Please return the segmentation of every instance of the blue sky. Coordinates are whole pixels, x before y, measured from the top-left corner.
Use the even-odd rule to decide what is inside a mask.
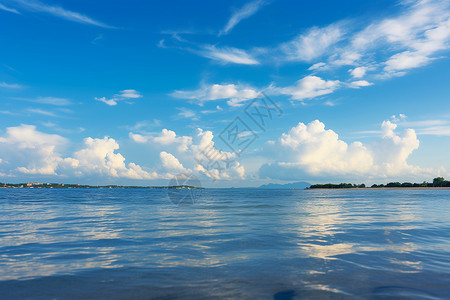
[[[379,183],[393,180],[428,181],[437,175],[449,177],[450,119],[449,85],[450,9],[449,1],[204,1],[64,1],[0,0],[0,129],[0,182],[27,181],[154,185],[164,184],[178,174],[196,175],[206,187],[257,186],[264,183],[301,181],[318,182],[354,182]],[[256,109],[272,113],[261,127],[245,113]]]

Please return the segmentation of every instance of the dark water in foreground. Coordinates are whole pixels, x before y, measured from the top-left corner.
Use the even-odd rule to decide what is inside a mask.
[[[0,189],[0,299],[199,299],[222,298],[245,299],[409,299],[450,299],[450,190],[262,190],[202,190],[195,205],[177,207],[168,198],[165,190],[37,190]]]

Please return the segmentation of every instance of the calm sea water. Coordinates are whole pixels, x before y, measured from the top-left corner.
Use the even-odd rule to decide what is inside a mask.
[[[78,189],[74,190],[42,189],[0,189],[0,299],[209,299],[218,298],[241,299],[409,299],[450,299],[450,190],[262,190],[246,189],[204,190],[195,195],[195,205],[174,205],[164,190]]]

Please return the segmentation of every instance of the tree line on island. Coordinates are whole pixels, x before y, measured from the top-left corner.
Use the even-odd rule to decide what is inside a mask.
[[[54,189],[52,188],[65,189],[83,188],[87,189],[91,188],[102,189],[107,189],[105,188],[114,189],[126,189],[130,188],[151,189],[202,189],[199,187],[185,185],[169,186],[133,186],[111,185],[107,185],[103,186],[97,185],[98,186],[92,185],[73,184],[51,183],[1,183],[0,181],[0,188],[37,188],[41,189],[46,188]]]
[[[369,188],[406,188],[437,187],[450,187],[450,181],[445,180],[443,177],[434,178],[432,184],[425,181],[422,183],[417,183],[405,182],[401,183],[399,182],[390,182],[386,184],[374,184]],[[315,184],[310,186],[309,189],[339,189],[362,188],[366,188],[366,184],[356,184],[346,183],[334,184],[328,183],[326,184]]]

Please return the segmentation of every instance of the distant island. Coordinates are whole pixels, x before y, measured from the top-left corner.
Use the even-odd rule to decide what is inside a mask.
[[[329,183],[325,184],[314,184],[306,189],[344,189],[361,188],[359,189],[370,188],[450,188],[450,181],[445,180],[443,177],[438,177],[433,179],[432,184],[425,181],[422,183],[418,183],[402,182],[404,183],[396,182],[392,182],[385,184],[373,184],[372,186],[368,187],[364,184],[355,184],[347,183],[333,184]]]
[[[307,182],[292,182],[294,183],[281,184],[277,184],[271,183],[259,186],[258,189],[303,189],[307,188],[311,186],[311,184]]]
[[[126,189],[130,188],[151,189],[202,189],[198,187],[184,185],[174,186],[128,186],[114,185],[98,186],[75,184],[51,183],[42,183],[36,182],[38,183],[20,183],[16,184],[6,183],[0,183],[0,188],[51,188],[49,189],[57,188],[61,189],[62,188],[69,189],[78,188],[82,188],[87,189],[85,188],[106,189]]]

